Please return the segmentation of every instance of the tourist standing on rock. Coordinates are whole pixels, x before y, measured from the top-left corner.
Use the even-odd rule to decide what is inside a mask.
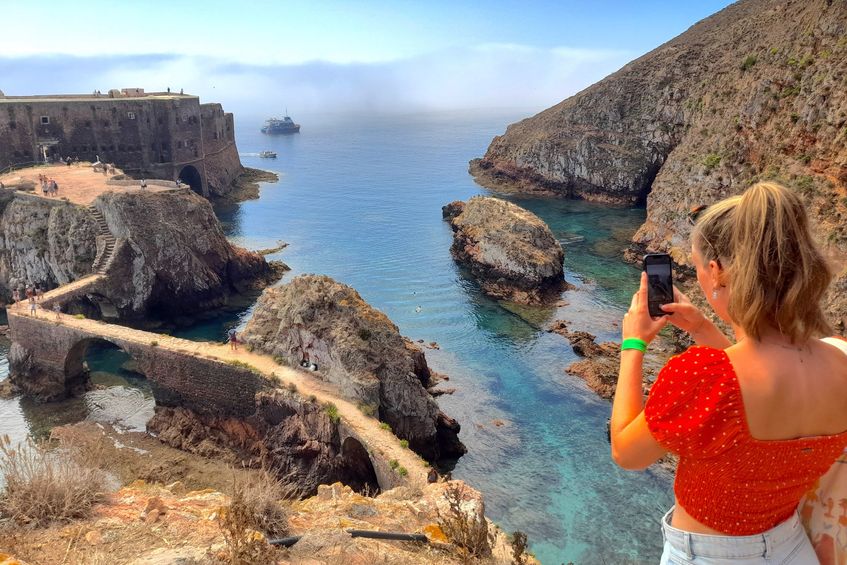
[[[30,296],[29,298],[30,314],[32,316],[37,316],[36,312],[37,308],[37,306],[35,296]]]
[[[147,186],[146,179],[141,179],[140,186],[141,189],[143,190],[147,188]]]
[[[847,448],[847,360],[834,339],[817,339],[831,332],[820,306],[833,275],[812,239],[803,203],[797,194],[775,183],[758,183],[742,194],[711,206],[693,228],[691,256],[701,288],[714,313],[734,329],[734,344],[676,288],[675,302],[662,307],[670,315],[654,319],[649,315],[646,274],[642,274],[640,286],[623,321],[621,363],[611,422],[612,457],[625,469],[645,469],[669,451],[679,456],[674,491],[677,504],[661,520],[665,542],[662,563],[819,563],[801,523],[797,504]],[[647,345],[669,321],[689,334],[698,344],[670,359],[655,381],[644,407],[642,389],[642,362]]]
[[[37,286],[35,290],[35,297],[36,301],[40,302],[43,298],[43,291],[41,287]]]
[[[59,303],[55,302],[52,306],[52,310],[54,311],[56,317],[56,321],[60,320],[61,307]]]
[[[19,302],[20,302],[21,296],[20,292],[18,288],[14,288],[12,294],[12,295],[13,304],[16,308]]]
[[[228,341],[233,351],[237,351],[238,347],[238,339],[237,332],[235,328],[231,328],[228,332]]]

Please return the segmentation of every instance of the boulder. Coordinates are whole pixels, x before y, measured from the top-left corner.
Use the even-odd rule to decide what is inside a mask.
[[[534,214],[516,205],[497,198],[485,197],[473,197],[463,207],[454,202],[444,207],[443,216],[449,221],[454,233],[451,252],[456,261],[468,268],[485,293],[495,298],[526,304],[545,304],[554,302],[566,287],[563,271],[564,251],[548,226]]]
[[[252,317],[242,334],[243,341],[261,351],[282,358],[295,367],[299,365],[306,352],[318,369],[316,376],[334,384],[342,396],[367,407],[388,424],[399,438],[408,440],[411,448],[430,460],[461,455],[466,450],[457,437],[460,425],[441,412],[426,388],[430,385],[431,374],[423,352],[403,336],[387,316],[364,301],[355,290],[326,276],[303,275],[282,286],[266,289],[259,298]]]

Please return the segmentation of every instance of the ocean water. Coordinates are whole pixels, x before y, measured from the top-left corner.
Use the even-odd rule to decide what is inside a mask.
[[[273,138],[259,133],[262,118],[236,117],[236,136],[244,165],[278,171],[281,181],[263,186],[260,199],[215,207],[229,238],[239,245],[255,249],[274,247],[280,239],[289,246],[268,258],[284,260],[293,269],[282,282],[302,273],[323,273],[356,288],[364,299],[387,314],[410,339],[438,343],[439,349],[425,351],[431,368],[450,377],[441,387],[455,387],[456,393],[439,397],[440,406],[463,425],[460,436],[470,452],[458,461],[452,474],[484,492],[487,514],[506,530],[527,532],[531,548],[544,564],[657,563],[661,551],[660,516],[672,503],[671,482],[665,474],[623,472],[610,460],[605,425],[611,407],[564,369],[577,358],[564,338],[543,330],[553,319],[566,319],[572,328],[590,331],[600,340],[617,339],[618,323],[637,283],[638,272],[620,259],[621,251],[646,214],[643,210],[539,198],[508,198],[540,215],[565,244],[566,278],[578,287],[562,295],[567,304],[558,308],[514,308],[486,298],[450,257],[451,229],[441,218],[441,205],[487,192],[466,173],[468,160],[483,154],[492,137],[529,112],[506,111],[481,114],[443,113],[385,116],[339,115],[293,116],[302,126],[301,134]],[[21,401],[0,401],[0,425],[24,434],[49,427],[45,415],[24,408]],[[186,338],[222,339],[228,326],[244,324],[251,314],[249,307],[226,312],[178,333]],[[138,384],[128,380],[100,389],[120,398]],[[81,417],[102,418],[84,399]],[[276,160],[260,159],[257,153],[270,148],[279,154]],[[5,361],[5,350],[0,350],[0,365]]]

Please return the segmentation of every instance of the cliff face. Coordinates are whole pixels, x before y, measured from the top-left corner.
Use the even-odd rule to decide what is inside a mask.
[[[818,239],[829,248],[843,285],[847,252],[847,85],[847,2],[828,0],[742,0],[695,25],[686,32],[560,104],[508,128],[505,135],[495,138],[483,159],[470,164],[480,183],[496,188],[551,192],[563,196],[622,202],[647,201],[648,217],[633,239],[639,246],[671,252],[679,263],[687,263],[690,210],[740,192],[756,180],[770,178],[778,180],[802,193],[813,218]],[[830,304],[835,321],[847,311],[843,304]]]
[[[95,239],[97,231],[95,221],[85,209],[60,202],[15,194],[11,191],[0,191],[0,295],[9,297],[12,288],[25,286],[31,284],[49,288],[64,284],[88,274],[96,255]]]
[[[466,265],[488,295],[515,302],[533,304],[549,302],[557,298],[565,286],[563,267],[564,253],[560,244],[546,224],[534,214],[516,205],[497,198],[473,197],[467,203],[455,202],[443,207],[443,214],[453,230],[452,256],[460,263]]]
[[[233,246],[227,241],[207,200],[191,192],[116,192],[99,195],[94,205],[102,214],[116,242],[114,259],[109,263],[108,277],[98,290],[98,297],[82,297],[71,308],[94,317],[106,314],[103,304],[108,304],[109,317],[127,320],[155,317],[168,318],[223,304],[231,294],[267,285],[281,274],[279,267],[267,263],[261,255]],[[30,284],[50,289],[91,274],[98,247],[98,224],[90,209],[56,199],[52,200],[8,191],[0,191],[0,296],[9,301],[12,288]]]
[[[401,336],[396,326],[381,312],[368,305],[356,291],[325,276],[305,275],[296,278],[286,285],[264,290],[242,335],[245,342],[266,353],[283,358],[291,365],[298,365],[306,352],[318,368],[318,376],[336,385],[343,396],[360,403],[364,410],[372,411],[383,421],[389,424],[397,437],[408,440],[411,448],[430,460],[461,455],[466,450],[457,437],[460,425],[442,413],[425,387],[430,386],[430,374],[423,352]]]
[[[164,317],[191,313],[201,309],[221,305],[229,294],[268,283],[275,278],[271,268],[260,255],[231,245],[226,239],[208,201],[189,191],[178,193],[145,193],[134,191],[106,193],[97,198],[94,205],[100,210],[117,241],[115,259],[108,272],[109,283],[105,293],[123,318],[142,318],[152,314]]]

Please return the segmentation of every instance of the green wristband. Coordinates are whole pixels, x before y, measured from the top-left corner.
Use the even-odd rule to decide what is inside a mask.
[[[638,350],[642,352],[646,352],[648,344],[644,340],[637,338],[628,338],[624,339],[621,345],[621,351],[632,349]]]

